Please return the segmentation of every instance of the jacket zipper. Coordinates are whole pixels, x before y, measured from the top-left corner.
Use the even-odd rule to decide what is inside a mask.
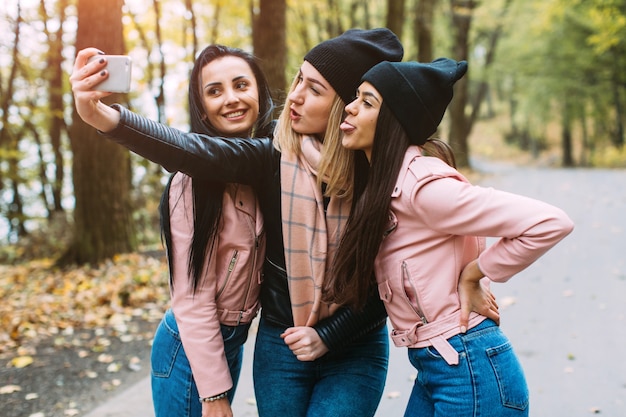
[[[414,293],[416,306],[411,305],[419,317],[423,324],[427,324],[428,322],[422,310],[420,305],[419,296],[418,292],[409,276],[408,270],[407,266],[406,261],[403,261],[402,265],[404,280],[408,282],[410,286]],[[403,282],[403,285],[406,289],[406,284],[405,286]]]
[[[249,225],[254,234],[254,250],[252,266],[247,282],[246,290],[244,298],[244,302],[242,308],[240,309],[239,316],[237,323],[237,327],[240,324],[247,306],[250,290],[252,285],[252,281],[255,276],[256,266],[258,257],[259,237],[256,233],[256,230],[250,218],[248,218]]]
[[[287,272],[285,268],[279,266],[273,262],[268,258],[266,257],[267,262],[269,263],[275,268],[280,271],[285,273],[286,274]]]
[[[218,291],[216,295],[216,301],[220,297],[229,281],[235,266],[236,262],[238,258],[239,252],[238,250],[235,250],[229,264],[226,277],[222,285]]]

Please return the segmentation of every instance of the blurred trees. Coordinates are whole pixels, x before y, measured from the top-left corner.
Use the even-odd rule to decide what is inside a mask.
[[[557,146],[558,163],[567,166],[626,166],[624,119],[626,16],[626,0],[320,0],[303,2],[294,0],[252,0],[242,2],[183,0],[120,0],[102,2],[107,12],[90,26],[109,21],[105,34],[80,44],[78,13],[91,0],[8,0],[0,15],[0,27],[4,36],[0,43],[0,243],[31,242],[30,252],[52,244],[57,255],[72,247],[66,224],[73,218],[78,235],[93,235],[80,247],[92,247],[112,238],[116,252],[133,248],[135,236],[140,244],[158,242],[158,220],[156,211],[164,174],[162,169],[117,147],[100,149],[104,142],[90,129],[81,130],[80,123],[72,125],[72,137],[88,139],[70,146],[67,127],[74,118],[68,79],[76,49],[91,44],[111,53],[126,50],[133,58],[133,93],[116,99],[147,116],[182,129],[187,129],[187,78],[196,54],[209,43],[217,42],[249,50],[259,56],[279,104],[307,49],[352,27],[391,27],[405,44],[405,59],[428,61],[440,56],[469,60],[469,74],[456,86],[455,97],[438,135],[452,143],[462,165],[471,167],[472,138],[483,134],[478,128],[490,124],[508,143],[539,157],[546,149]],[[98,211],[109,211],[109,236],[89,229],[100,227]],[[98,170],[102,159],[111,168],[104,172]],[[132,216],[114,213],[123,206]],[[18,258],[26,253],[16,252],[8,257]],[[88,258],[75,256],[74,260],[83,261]]]
[[[484,75],[491,86],[496,88],[503,103],[507,103],[511,127],[504,133],[508,141],[537,154],[548,145],[549,132],[556,129],[560,142],[560,163],[565,166],[586,165],[625,166],[623,142],[623,115],[626,56],[626,0],[554,0],[548,1],[535,0],[526,2],[515,1],[512,6],[514,10],[507,19],[498,56],[492,71]],[[508,29],[515,24],[515,30]]]
[[[96,263],[117,254],[133,251],[136,247],[135,235],[133,226],[130,193],[132,176],[129,152],[112,142],[103,139],[94,129],[83,122],[74,111],[70,138],[73,155],[72,174],[75,200],[73,231],[71,244],[61,258],[61,264],[73,264]],[[110,0],[106,3],[99,0],[79,0],[77,14],[76,50],[94,46],[110,54],[121,55],[125,53],[125,49],[122,26],[122,8],[123,0]],[[114,94],[102,100],[108,104],[124,101],[120,94]]]
[[[19,159],[18,140],[20,127],[16,124],[12,123],[10,119],[10,111],[12,104],[12,99],[16,86],[20,64],[19,47],[19,42],[22,35],[22,12],[19,2],[16,8],[15,20],[11,24],[12,35],[15,41],[11,47],[6,52],[10,54],[11,58],[8,70],[0,73],[2,83],[0,85],[0,103],[2,127],[0,131],[0,153],[2,164],[0,171],[0,191],[5,198],[2,207],[8,222],[8,232],[16,236],[23,236],[26,232],[23,222],[23,206],[21,196],[18,189],[21,180],[18,173],[17,164]]]

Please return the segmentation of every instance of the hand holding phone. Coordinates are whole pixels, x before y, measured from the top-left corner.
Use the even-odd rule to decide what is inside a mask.
[[[126,93],[130,91],[132,61],[129,56],[117,55],[94,55],[87,61],[90,62],[103,58],[107,60],[106,70],[108,71],[109,77],[94,87],[95,90],[117,93]]]

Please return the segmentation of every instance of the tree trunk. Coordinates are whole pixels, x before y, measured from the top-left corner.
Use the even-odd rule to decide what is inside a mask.
[[[417,49],[416,55],[419,62],[429,62],[434,59],[433,46],[434,48],[433,39],[434,15],[435,7],[437,0],[416,0],[414,27],[414,38]]]
[[[581,109],[580,113],[581,133],[582,139],[581,154],[579,160],[579,166],[589,166],[590,157],[589,132],[586,113],[584,109]]]
[[[469,149],[467,137],[469,133],[468,126],[468,121],[465,112],[465,108],[468,102],[468,92],[469,76],[467,74],[455,84],[454,91],[454,97],[449,108],[450,122],[450,144],[454,151],[458,168],[465,168],[470,167],[469,156]],[[474,0],[451,0],[452,24],[454,32],[453,55],[456,60],[468,60],[469,51],[469,32],[471,27],[473,8],[476,6]]]
[[[492,65],[495,60],[495,54],[497,49],[497,45],[503,32],[503,22],[505,21],[505,17],[509,10],[512,0],[506,0],[499,14],[498,20],[499,24],[495,28],[489,35],[489,40],[485,56],[484,67],[486,70]],[[476,89],[477,91],[471,102],[471,113],[467,125],[467,137],[470,134],[474,124],[479,116],[481,107],[487,96],[489,89],[489,84],[485,81],[481,81]]]
[[[474,97],[471,101],[468,93],[469,75],[465,75],[455,86],[455,96],[450,106],[451,125],[450,130],[450,142],[455,152],[458,167],[470,167],[469,157],[470,153],[468,139],[475,123],[479,116],[481,106],[488,92],[489,86],[484,80],[477,85]],[[474,0],[451,0],[452,25],[455,31],[454,56],[457,60],[468,60],[469,52],[469,34],[473,17],[473,12],[478,3]],[[502,32],[502,23],[499,23],[490,35],[484,65],[485,70],[494,63],[496,48]],[[512,0],[506,0],[499,14],[499,22],[503,22],[505,16],[509,10]],[[467,117],[465,109],[470,105],[470,113]]]
[[[622,88],[622,84],[620,79],[621,75],[618,55],[614,53],[612,55],[614,59],[612,69],[612,86],[616,125],[615,128],[615,132],[612,136],[613,145],[618,148],[622,148],[624,144],[624,126],[623,124],[624,114],[620,92]]]
[[[49,130],[51,147],[54,155],[55,177],[51,185],[52,205],[50,215],[62,212],[62,192],[65,173],[61,139],[63,132],[68,130],[64,120],[63,81],[65,75],[62,67],[63,59],[62,53],[63,49],[63,25],[59,25],[56,31],[51,33],[46,30],[49,39],[48,62],[47,69],[44,73],[48,80],[50,117],[49,122]],[[68,5],[68,0],[62,0],[55,5],[56,9],[54,15],[60,22],[65,21],[65,12]],[[46,23],[49,19],[45,7],[45,2],[41,0],[40,7],[42,18]]]
[[[388,0],[387,14],[386,23],[386,27],[396,34],[400,40],[402,39],[403,27],[404,22],[405,18],[405,0]]]
[[[20,42],[22,19],[20,3],[18,1],[14,30],[14,41],[11,54],[11,67],[9,71],[6,87],[3,87],[0,97],[1,124],[0,133],[0,155],[5,155],[7,165],[6,172],[4,164],[0,164],[0,192],[5,188],[13,192],[13,201],[7,204],[6,210],[9,229],[8,238],[18,238],[25,235],[24,219],[18,185],[19,180],[18,159],[18,134],[10,121],[9,110],[13,103],[13,94],[15,90],[15,83],[20,65],[18,47]],[[5,203],[0,200],[0,204]]]
[[[159,0],[153,0],[153,8],[155,15],[155,34],[157,46],[159,53],[159,62],[160,78],[157,93],[154,97],[158,112],[157,121],[164,124],[166,120],[165,109],[165,94],[164,85],[166,74],[166,68],[162,45],[162,40],[160,20],[161,13]]]
[[[572,152],[572,105],[565,99],[562,106],[562,144],[562,167],[570,167],[574,166],[574,162]]]
[[[195,12],[193,6],[193,0],[185,0],[185,6],[186,10],[189,15],[190,27],[185,29],[183,39],[184,44],[186,47],[186,33],[188,30],[191,31],[192,38],[192,42],[191,61],[195,60],[196,55],[198,52],[198,43],[197,24]]]
[[[286,87],[286,81],[285,70],[287,63],[286,36],[286,0],[260,0],[260,10],[259,14],[253,17],[253,46],[255,55],[260,59],[260,65],[266,76],[274,99],[276,103],[282,103],[284,99]]]
[[[103,138],[91,127],[83,122],[74,111],[70,137],[73,153],[73,178],[75,201],[73,242],[59,261],[61,265],[76,263],[97,263],[116,254],[135,250],[136,244],[134,235],[130,195],[131,187],[131,168],[129,151]],[[95,46],[109,54],[124,54],[124,47],[122,29],[122,10],[123,0],[78,0],[78,23],[76,43],[77,51],[89,46]],[[108,103],[124,101],[122,96],[114,94],[104,101]]]

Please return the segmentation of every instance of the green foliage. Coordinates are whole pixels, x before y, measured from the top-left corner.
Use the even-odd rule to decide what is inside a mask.
[[[507,35],[500,45],[499,52],[500,58],[492,74],[503,95],[514,99],[517,106],[511,117],[517,119],[517,123],[527,125],[537,133],[544,130],[551,122],[572,123],[581,133],[583,119],[592,121],[589,126],[590,146],[599,145],[611,139],[610,135],[615,132],[614,128],[602,130],[599,126],[615,126],[618,122],[615,110],[615,88],[620,89],[623,96],[623,82],[616,84],[614,79],[616,68],[623,68],[624,63],[623,52],[618,59],[615,52],[623,50],[624,34],[624,15],[619,12],[618,2],[610,6],[604,1],[534,0],[530,1],[517,1],[508,26]],[[561,120],[566,108],[565,114],[575,114],[574,120]],[[577,141],[583,140],[577,134]]]
[[[613,168],[626,168],[626,147],[617,148],[613,146],[604,146],[594,151],[591,157],[591,165],[600,167]]]
[[[386,13],[386,1],[381,0],[367,1],[358,1],[354,0],[346,1],[327,1],[317,0],[309,1],[287,0],[287,24],[288,28],[287,41],[287,49],[289,53],[288,64],[286,71],[287,79],[291,81],[302,62],[302,58],[308,50],[323,40],[336,36],[348,29],[353,27],[364,28],[380,27],[385,25]]]
[[[589,155],[583,163],[601,166],[624,166],[623,147],[619,143],[620,122],[626,123],[618,107],[625,108],[626,87],[626,0],[491,0],[478,2],[472,12],[472,29],[470,35],[470,92],[475,92],[480,82],[489,84],[488,105],[482,107],[482,116],[499,120],[498,127],[493,132],[524,148],[537,149],[558,144],[561,126],[566,122],[572,124],[575,155]],[[0,241],[6,243],[6,218],[9,214],[12,182],[17,180],[25,206],[23,219],[31,230],[45,230],[49,228],[43,195],[50,192],[49,185],[54,179],[54,161],[50,139],[50,120],[60,116],[69,123],[73,108],[68,79],[73,64],[76,23],[75,1],[70,2],[65,23],[55,19],[58,0],[45,0],[48,22],[42,22],[39,2],[21,2],[22,20],[13,93],[5,110],[0,107],[0,128],[5,132],[0,145]],[[152,118],[157,118],[156,96],[163,76],[159,66],[162,59],[165,64],[165,123],[187,130],[187,79],[195,53],[213,41],[252,50],[252,15],[258,15],[259,0],[248,2],[229,2],[225,0],[193,1],[194,28],[191,13],[180,0],[160,0],[159,4],[160,44],[156,29],[156,15],[151,1],[126,0],[123,19],[127,52],[133,57],[133,92],[130,97],[129,107]],[[387,1],[319,0],[305,1],[287,0],[287,44],[288,58],[285,73],[289,83],[302,61],[303,55],[314,45],[351,27],[382,27],[386,22]],[[159,240],[157,206],[165,174],[137,158],[133,158],[135,220],[142,226],[137,239],[144,244],[153,244]],[[49,111],[49,94],[46,74],[49,47],[44,28],[52,33],[60,23],[66,31],[63,37],[66,76],[63,86],[66,107],[62,116]],[[0,28],[5,35],[0,43],[0,98],[5,98],[13,63],[14,32],[18,0],[10,0],[0,14]],[[433,31],[435,56],[451,56],[454,46],[450,1],[438,1],[436,5]],[[407,0],[402,38],[408,60],[416,58],[413,29],[417,1]],[[65,134],[61,146],[67,164],[63,190],[64,210],[72,211],[71,156]],[[496,30],[502,30],[492,65],[486,62],[492,36]],[[5,249],[4,260],[22,256],[21,248]],[[42,184],[42,170],[48,185]],[[15,170],[11,160],[20,162]],[[566,113],[571,120],[562,120]]]

